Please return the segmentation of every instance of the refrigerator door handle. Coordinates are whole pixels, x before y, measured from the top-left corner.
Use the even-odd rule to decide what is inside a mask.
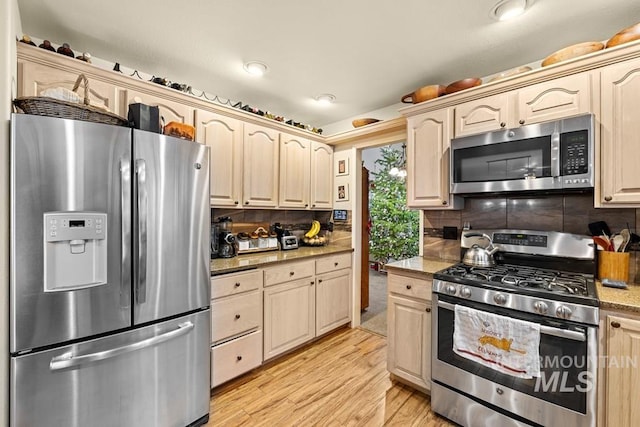
[[[138,233],[138,264],[136,270],[136,303],[141,304],[146,302],[146,286],[147,264],[147,236],[148,198],[146,182],[146,161],[139,158],[136,162],[137,189]]]
[[[121,288],[120,295],[122,307],[129,307],[130,303],[131,267],[131,255],[130,250],[131,240],[131,198],[130,177],[131,171],[130,162],[125,159],[121,159],[120,163],[121,185],[121,245],[122,249],[121,270]]]
[[[154,346],[159,344],[185,335],[193,329],[195,325],[190,321],[178,324],[178,328],[169,332],[137,342],[123,346],[99,352],[82,355],[74,355],[70,352],[52,358],[50,364],[50,371],[57,371],[75,367],[119,356],[131,352]]]

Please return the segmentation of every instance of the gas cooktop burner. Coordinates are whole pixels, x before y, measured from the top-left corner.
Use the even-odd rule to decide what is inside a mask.
[[[525,266],[509,265],[498,265],[494,267],[472,267],[462,264],[458,264],[439,273],[444,276],[450,276],[497,286],[504,285],[508,287],[523,288],[544,292],[568,295],[591,296],[589,282],[594,280],[590,275],[534,268]]]

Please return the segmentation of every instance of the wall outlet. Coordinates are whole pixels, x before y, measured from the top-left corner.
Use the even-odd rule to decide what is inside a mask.
[[[456,227],[444,226],[443,229],[443,239],[452,240],[458,240],[458,228]]]

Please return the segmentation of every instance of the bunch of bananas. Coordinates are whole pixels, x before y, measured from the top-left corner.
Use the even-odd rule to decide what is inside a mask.
[[[316,236],[317,236],[320,231],[321,227],[321,225],[318,220],[313,220],[312,225],[310,229],[304,236],[307,238],[312,238]]]

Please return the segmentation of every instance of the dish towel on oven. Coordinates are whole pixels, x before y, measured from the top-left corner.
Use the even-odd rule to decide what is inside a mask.
[[[516,377],[529,379],[540,376],[539,348],[540,344],[540,328],[538,324],[511,318],[473,309],[459,305],[455,305],[455,313],[453,347],[454,352],[461,356],[496,370]]]

